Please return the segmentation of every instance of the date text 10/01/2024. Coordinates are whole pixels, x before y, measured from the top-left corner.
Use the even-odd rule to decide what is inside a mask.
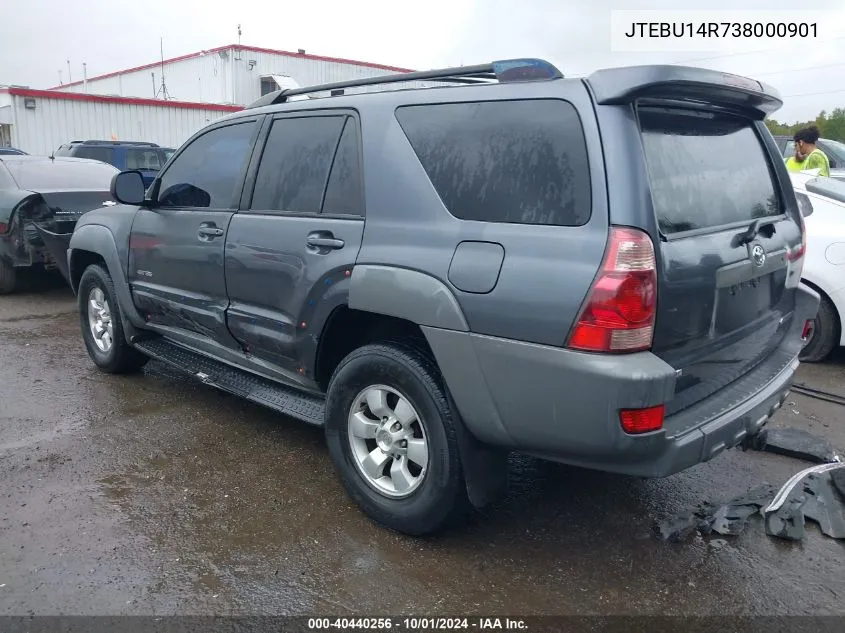
[[[412,631],[459,630],[527,630],[528,628],[524,620],[517,618],[482,617],[472,618],[414,617],[407,617],[399,619],[387,618],[351,618],[308,618],[308,630],[364,630],[379,631],[402,630]]]
[[[627,38],[719,38],[723,39],[744,38],[816,38],[818,33],[817,22],[704,22],[697,24],[693,22],[632,22],[623,35]]]

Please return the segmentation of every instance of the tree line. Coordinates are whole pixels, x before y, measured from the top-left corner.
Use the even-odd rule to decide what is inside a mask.
[[[766,119],[766,124],[773,135],[787,135],[791,137],[794,133],[800,129],[808,126],[814,124],[819,128],[822,138],[826,138],[836,140],[841,142],[845,142],[845,108],[836,108],[830,113],[823,111],[813,120],[801,122],[796,122],[792,124],[783,123],[771,118]]]

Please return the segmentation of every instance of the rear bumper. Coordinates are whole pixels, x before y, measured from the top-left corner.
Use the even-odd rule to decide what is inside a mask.
[[[818,308],[818,295],[804,287],[798,292],[792,323],[780,347],[752,371],[705,400],[666,418],[663,430],[641,435],[629,435],[622,430],[619,420],[619,409],[649,407],[669,402],[674,392],[675,370],[650,352],[619,356],[597,355],[453,331],[423,328],[466,427],[482,441],[546,458],[584,467],[646,477],[664,477],[713,458],[725,449],[738,445],[747,436],[756,434],[786,397],[797,367],[804,321],[814,316]]]

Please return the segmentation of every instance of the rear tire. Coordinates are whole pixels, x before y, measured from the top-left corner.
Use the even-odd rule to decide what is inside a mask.
[[[17,276],[15,268],[7,261],[0,260],[0,295],[13,293],[16,289],[17,285]]]
[[[456,433],[456,415],[451,409],[436,364],[423,353],[400,345],[374,344],[354,350],[340,362],[329,384],[326,408],[326,435],[330,456],[348,494],[369,517],[388,528],[411,535],[423,535],[442,529],[461,516],[469,507]]]
[[[799,358],[802,362],[818,362],[823,360],[838,346],[840,325],[835,308],[828,298],[822,294],[817,315],[814,321],[814,329],[811,336],[802,349]]]
[[[87,267],[80,280],[78,292],[78,306],[83,339],[87,351],[96,366],[105,373],[122,374],[136,372],[150,360],[126,341],[122,325],[122,319],[113,282],[109,274],[102,266],[94,264]]]

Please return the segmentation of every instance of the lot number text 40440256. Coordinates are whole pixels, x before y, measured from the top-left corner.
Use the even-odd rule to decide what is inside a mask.
[[[527,624],[521,618],[479,617],[426,617],[380,618],[351,617],[347,618],[308,618],[308,630],[359,630],[382,631],[438,631],[461,630],[511,630],[515,631],[528,629]]]

